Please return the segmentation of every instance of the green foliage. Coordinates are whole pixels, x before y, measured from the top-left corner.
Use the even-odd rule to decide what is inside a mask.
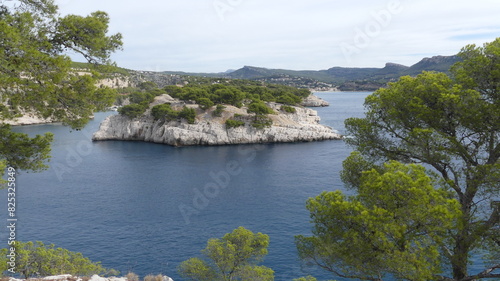
[[[178,97],[183,100],[195,101],[202,98],[208,98],[209,94],[206,89],[202,88],[194,87],[184,87],[181,95]]]
[[[258,115],[274,114],[275,112],[264,103],[265,102],[259,101],[253,101],[248,107],[247,111],[250,113],[254,113]]]
[[[135,104],[146,103],[148,104],[152,102],[154,98],[154,95],[150,93],[146,92],[135,92],[129,95],[130,103]]]
[[[295,105],[301,103],[302,99],[301,97],[290,93],[287,93],[280,96],[276,99],[276,102],[288,105]]]
[[[178,112],[173,109],[172,109],[170,104],[159,104],[161,105],[156,105],[152,107],[151,113],[155,120],[158,120],[163,119],[167,121],[171,121],[177,119],[178,115]]]
[[[184,118],[190,124],[194,124],[195,122],[196,113],[195,109],[184,106],[182,110],[180,111],[178,116],[181,118]]]
[[[107,88],[99,88],[95,86],[97,80],[101,76],[95,70],[104,71],[103,67],[93,67],[87,75],[81,75],[73,71],[69,57],[61,54],[62,50],[71,50],[81,54],[87,59],[95,63],[103,63],[108,65],[109,54],[120,47],[121,43],[119,34],[108,37],[105,33],[108,23],[107,15],[102,12],[97,12],[85,18],[71,15],[61,18],[57,17],[57,7],[49,0],[37,2],[24,2],[22,13],[19,7],[9,9],[2,5],[4,13],[0,21],[0,35],[1,41],[0,58],[6,67],[0,68],[0,102],[9,104],[9,111],[2,111],[1,119],[10,119],[22,112],[32,112],[43,118],[50,118],[61,121],[75,128],[80,128],[87,122],[94,111],[103,109],[112,104],[115,92]],[[80,29],[85,31],[82,35]]]
[[[280,108],[281,110],[286,112],[289,113],[296,113],[296,108],[291,106],[286,105],[282,105]]]
[[[105,87],[97,87],[96,83],[104,72],[112,72],[114,68],[109,59],[110,55],[121,48],[121,34],[108,35],[109,18],[105,12],[95,12],[86,17],[71,15],[60,17],[57,7],[52,0],[28,1],[15,0],[6,5],[0,3],[0,105],[1,103],[0,120],[12,119],[26,113],[34,114],[40,117],[60,121],[76,129],[81,129],[95,112],[109,107],[115,99],[115,91]],[[46,136],[31,140],[36,144],[30,148],[24,146],[29,142],[27,136],[17,143],[12,140],[8,143],[2,143],[2,152],[0,152],[0,160],[7,160],[7,165],[23,166],[28,169],[32,167],[36,170],[45,166],[44,161],[48,160],[48,154],[50,138]],[[64,53],[67,51],[77,53],[90,62],[87,74],[83,75],[74,71],[70,57]],[[2,137],[12,136],[3,126]],[[15,156],[18,151],[20,156]]]
[[[245,98],[245,94],[239,89],[232,87],[226,87],[215,90],[212,96],[212,99],[213,97],[215,103],[226,104],[232,105],[237,107],[241,107],[243,99]]]
[[[358,151],[353,151],[350,156],[343,161],[343,169],[340,173],[341,179],[348,188],[353,189],[357,189],[361,184],[360,180],[362,175],[364,171],[368,171],[372,169],[377,169],[378,167],[373,163],[365,159]]]
[[[8,181],[3,179],[3,177],[7,168],[7,164],[6,166],[7,161],[5,160],[0,160],[0,189],[5,189],[3,188],[7,187]]]
[[[195,124],[196,113],[195,109],[184,106],[182,110],[178,111],[171,108],[170,104],[161,104],[153,107],[151,113],[155,120],[159,120],[162,119],[166,121],[171,121],[182,118],[186,120],[189,124]]]
[[[226,107],[220,104],[219,104],[215,107],[217,108],[213,111],[212,115],[216,117],[221,117],[223,112]]]
[[[345,197],[340,191],[325,192],[315,198],[308,199],[307,206],[314,224],[313,237],[296,236],[296,240],[301,258],[316,261],[324,268],[342,277],[349,278],[370,278],[374,280],[390,274],[399,279],[412,280],[432,280],[437,273],[442,273],[440,251],[451,228],[456,227],[460,213],[458,201],[452,198],[450,193],[443,189],[435,189],[433,179],[428,176],[422,166],[414,164],[405,165],[395,161],[391,161],[378,168],[363,172],[357,186],[358,196]]]
[[[171,85],[167,85],[169,86],[165,86],[163,89],[167,94],[175,98],[179,98],[179,96],[182,92],[182,88],[177,86]]]
[[[147,82],[142,82],[137,85],[138,88],[146,92],[148,92],[158,88],[158,85],[155,83],[151,81],[145,81]]]
[[[268,281],[274,280],[274,272],[269,268],[257,265],[264,257],[268,253],[267,248],[269,244],[269,236],[259,233],[254,233],[240,226],[232,232],[225,235],[220,239],[210,239],[207,244],[206,248],[202,251],[206,259],[192,258],[182,263],[179,267],[179,271],[180,275],[188,280],[199,281],[209,281],[232,280],[253,281],[257,280]]]
[[[100,263],[93,262],[79,253],[60,248],[56,248],[53,244],[47,246],[41,242],[22,242],[16,241],[14,245],[16,256],[16,272],[21,274],[26,279],[36,275],[49,276],[64,274],[71,274],[77,276],[90,276],[94,274],[105,274],[111,271],[102,267]],[[2,264],[7,264],[7,255],[10,253],[8,249],[2,249],[0,257]]]
[[[303,89],[299,89],[282,85],[263,85],[259,82],[235,79],[224,81],[222,84],[218,79],[195,77],[186,77],[189,83],[186,87],[168,86],[163,89],[173,97],[183,100],[191,100],[199,102],[200,99],[209,99],[215,104],[226,104],[241,107],[245,100],[249,100],[276,101],[285,103],[291,105],[299,104],[303,99],[311,94],[309,90]]]
[[[214,102],[212,101],[208,98],[200,98],[197,100],[197,104],[199,104],[200,108],[204,110],[206,110],[214,106]]]
[[[132,104],[124,106],[118,109],[119,114],[126,116],[132,119],[140,116],[145,113],[148,107],[147,103],[143,103],[141,104]]]
[[[434,185],[436,189],[443,187],[453,192],[462,213],[458,224],[449,227],[447,235],[442,235],[443,249],[448,249],[438,253],[443,266],[450,268],[454,280],[469,280],[495,277],[500,267],[499,260],[494,258],[500,255],[500,244],[498,240],[499,215],[494,201],[500,192],[500,100],[500,38],[481,47],[473,45],[464,47],[459,55],[464,60],[452,66],[450,78],[444,73],[425,72],[415,77],[406,76],[367,97],[365,105],[367,111],[365,118],[351,118],[346,121],[346,128],[352,137],[345,140],[365,158],[365,163],[350,162],[350,169],[365,168],[382,161],[395,160],[407,163],[413,162],[426,164],[439,179]],[[482,274],[471,275],[469,269],[472,254],[479,251],[487,258],[493,258],[487,261]],[[357,185],[359,172],[354,171],[343,173],[351,185]]]
[[[12,132],[9,125],[3,124],[5,125],[0,125],[0,162],[10,166],[18,170],[23,170],[40,171],[45,170],[49,167],[44,163],[50,159],[50,144],[53,140],[53,133],[47,133],[43,136],[39,135],[31,139],[27,134]]]
[[[245,125],[245,122],[240,120],[229,119],[225,121],[226,128],[233,128],[240,127]]]
[[[273,123],[271,119],[268,117],[264,115],[256,115],[253,121],[252,122],[252,126],[257,129],[262,129],[266,128],[271,127]]]
[[[122,38],[121,33],[107,37],[109,21],[109,17],[104,11],[92,12],[90,16],[84,17],[77,15],[68,15],[58,20],[56,32],[53,36],[52,42],[71,50],[84,56],[90,63],[109,63],[108,59],[112,51],[120,49],[122,44]],[[52,1],[43,1],[48,3]]]

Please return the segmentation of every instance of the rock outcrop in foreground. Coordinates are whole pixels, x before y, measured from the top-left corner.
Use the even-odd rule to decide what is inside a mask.
[[[150,113],[150,108],[143,116],[133,119],[125,116],[115,115],[107,117],[101,124],[99,129],[93,136],[93,140],[97,141],[104,140],[119,140],[142,141],[166,144],[176,146],[209,145],[244,144],[257,143],[297,142],[341,139],[341,136],[328,126],[319,124],[320,118],[314,110],[301,107],[295,107],[296,113],[287,113],[280,111],[281,105],[276,103],[267,103],[277,114],[266,115],[272,120],[272,127],[261,129],[254,128],[251,124],[254,114],[249,114],[245,107],[239,108],[227,105],[224,111],[220,117],[213,117],[214,107],[206,111],[201,110],[197,104],[188,104],[173,98],[168,95],[163,95],[156,98],[150,106],[166,103],[170,103],[171,107],[178,110],[185,106],[195,109],[197,114],[195,124],[188,124],[185,120],[166,122],[162,120],[154,120]],[[225,121],[232,118],[247,122],[244,126],[233,128],[226,128]]]

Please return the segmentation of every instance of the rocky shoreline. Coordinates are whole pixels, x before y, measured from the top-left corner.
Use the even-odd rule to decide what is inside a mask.
[[[197,114],[195,124],[189,124],[184,120],[167,122],[160,120],[154,120],[149,110],[143,115],[134,119],[125,116],[115,115],[107,117],[101,124],[99,129],[93,136],[93,141],[115,140],[144,141],[179,146],[208,145],[247,144],[258,143],[301,142],[342,139],[342,136],[329,127],[319,124],[320,118],[314,110],[302,107],[295,107],[295,113],[288,113],[280,112],[281,104],[273,103],[266,104],[279,114],[271,114],[267,115],[272,121],[272,126],[268,128],[258,129],[247,123],[243,126],[234,128],[226,128],[225,121],[236,116],[241,119],[251,119],[255,115],[247,113],[246,107],[239,108],[227,105],[222,115],[218,117],[212,116],[213,108],[206,111],[201,110],[197,104],[187,104],[165,94],[156,98],[150,107],[159,104],[168,103],[177,108],[184,106],[195,109]]]
[[[33,115],[27,115],[29,114],[10,120],[2,120],[0,123],[9,124],[7,125],[15,126],[32,125],[45,124],[57,122],[53,120],[49,119],[40,118],[40,117]]]

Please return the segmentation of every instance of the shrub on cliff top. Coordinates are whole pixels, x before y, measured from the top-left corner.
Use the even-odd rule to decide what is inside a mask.
[[[93,262],[87,258],[83,257],[81,253],[74,252],[61,248],[56,248],[53,244],[47,245],[41,242],[28,242],[24,243],[17,240],[14,245],[16,258],[15,265],[15,271],[27,279],[35,275],[48,276],[64,274],[68,274],[82,276],[88,276],[96,274],[117,274],[118,272],[114,270],[107,270],[98,262]],[[0,270],[5,271],[9,270],[7,257],[11,253],[6,249],[0,250]]]
[[[148,106],[148,104],[146,103],[142,103],[140,104],[132,104],[124,106],[118,109],[119,114],[122,115],[126,116],[133,119],[134,118],[138,117],[143,114],[146,110]]]
[[[226,128],[233,128],[240,127],[245,125],[245,122],[243,121],[231,119],[229,119],[225,121]]]
[[[253,101],[248,107],[247,111],[250,113],[254,113],[262,115],[268,114],[272,114],[276,113],[263,102],[261,101]]]
[[[213,111],[212,115],[216,117],[221,117],[223,112],[226,107],[223,105],[219,104],[215,107],[217,108]]]
[[[295,108],[291,106],[286,105],[282,105],[280,109],[288,113],[296,113],[296,108]]]

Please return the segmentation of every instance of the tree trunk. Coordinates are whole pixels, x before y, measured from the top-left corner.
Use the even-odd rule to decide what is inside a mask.
[[[454,280],[460,280],[468,276],[467,272],[468,260],[469,247],[466,241],[466,237],[464,237],[464,231],[461,231],[458,235],[455,243],[455,247],[453,256],[453,260],[451,261],[452,265],[453,276]]]

